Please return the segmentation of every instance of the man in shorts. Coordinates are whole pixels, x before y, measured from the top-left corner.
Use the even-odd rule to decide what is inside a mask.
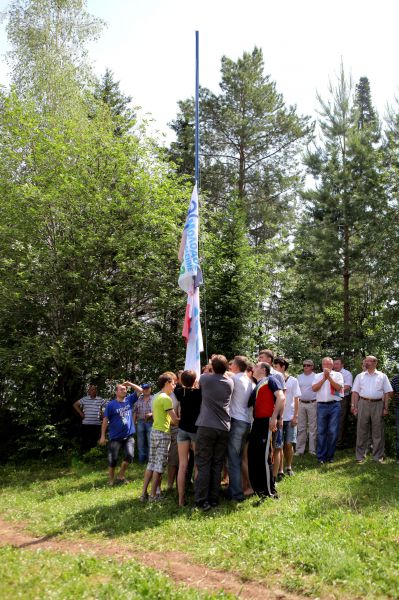
[[[285,406],[283,416],[283,422],[282,437],[278,445],[276,443],[274,457],[277,475],[277,481],[281,481],[285,474],[289,476],[293,475],[292,465],[293,455],[293,445],[296,444],[299,403],[299,399],[301,392],[297,379],[287,373],[289,367],[289,363],[284,357],[279,356],[274,359],[273,364],[276,370],[284,376],[286,389],[285,394]],[[284,474],[284,460],[286,469]]]
[[[108,449],[109,479],[109,485],[120,484],[126,483],[125,475],[127,467],[133,461],[134,449],[134,437],[135,429],[133,421],[133,406],[138,398],[136,392],[142,394],[142,388],[126,380],[125,382],[116,386],[116,398],[110,401],[105,408],[101,429],[100,445],[106,445],[106,432],[108,427],[109,438]],[[122,448],[124,457],[117,477],[115,480],[115,470],[117,463],[119,453]],[[131,387],[135,390],[132,394],[127,395],[127,387]]]
[[[144,480],[142,494],[140,500],[143,501],[148,500],[153,501],[157,499],[157,490],[167,463],[168,453],[171,438],[170,429],[170,424],[178,425],[179,420],[173,408],[173,403],[170,397],[175,388],[176,384],[175,374],[171,372],[165,372],[159,377],[158,384],[161,392],[154,397],[152,406],[153,418],[153,425],[151,433],[151,438],[149,460],[144,476]],[[147,491],[151,481],[151,491],[149,496]]]

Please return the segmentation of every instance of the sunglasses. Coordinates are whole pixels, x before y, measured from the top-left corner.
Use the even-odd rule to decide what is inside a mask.
[[[313,365],[306,363],[307,364],[303,364],[304,369],[306,367],[312,367]]]

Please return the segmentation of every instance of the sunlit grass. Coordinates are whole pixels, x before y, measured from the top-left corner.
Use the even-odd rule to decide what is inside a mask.
[[[105,464],[76,462],[70,467],[32,464],[28,467],[2,467],[3,488],[0,498],[0,509],[8,519],[27,522],[31,532],[73,538],[80,537],[114,539],[147,550],[169,551],[178,550],[190,555],[192,559],[215,568],[235,571],[245,578],[264,580],[292,591],[310,595],[359,598],[397,597],[399,586],[399,467],[393,463],[356,465],[351,455],[341,453],[336,463],[320,468],[311,456],[296,461],[294,477],[285,479],[279,486],[280,500],[267,501],[258,508],[254,508],[252,500],[236,505],[224,501],[218,509],[205,515],[192,508],[178,509],[174,497],[158,504],[141,504],[138,500],[141,489],[143,469],[136,465],[130,470],[132,485],[108,489],[106,482]]]

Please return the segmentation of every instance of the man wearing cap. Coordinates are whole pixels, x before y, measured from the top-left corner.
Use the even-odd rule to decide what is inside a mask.
[[[333,360],[329,356],[322,359],[322,373],[316,374],[312,389],[316,393],[317,413],[317,457],[320,464],[333,461],[339,429],[341,405],[340,407],[340,400],[343,395],[344,380],[342,374],[338,373],[333,370]]]
[[[373,460],[380,463],[384,463],[384,418],[388,413],[388,402],[393,390],[389,381],[387,375],[376,369],[378,361],[376,357],[370,355],[365,358],[365,364],[366,370],[356,376],[352,390],[352,396],[351,411],[357,418],[356,460],[360,464],[364,462],[368,448],[369,430],[371,423],[372,446]]]
[[[139,397],[133,408],[134,423],[137,431],[137,439],[138,459],[140,464],[145,464],[148,460],[152,425],[153,421],[152,404],[153,395],[151,393],[151,386],[149,383],[145,383],[141,385],[143,392]]]
[[[305,452],[307,437],[307,432],[309,432],[309,453],[316,456],[317,422],[316,392],[311,388],[315,378],[314,367],[314,362],[309,359],[305,359],[303,363],[303,372],[298,377],[298,382],[300,387],[301,393],[299,400],[297,441],[296,450],[296,455],[303,455]]]

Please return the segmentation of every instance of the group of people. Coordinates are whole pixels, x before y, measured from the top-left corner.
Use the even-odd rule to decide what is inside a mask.
[[[257,364],[252,365],[246,357],[237,355],[229,363],[223,355],[213,355],[198,379],[194,371],[165,372],[159,377],[158,386],[160,391],[153,396],[150,384],[137,385],[127,380],[117,385],[115,398],[106,403],[98,396],[96,387],[91,385],[86,396],[73,405],[82,418],[82,451],[98,442],[102,445],[108,444],[109,484],[114,485],[125,483],[127,466],[133,461],[134,437],[137,433],[138,460],[146,465],[141,500],[152,502],[161,498],[161,479],[167,474],[167,489],[171,490],[176,479],[179,506],[186,505],[186,488],[194,483],[195,504],[204,512],[219,504],[222,475],[229,481],[223,493],[227,499],[240,502],[254,493],[259,504],[267,497],[277,497],[276,483],[286,476],[292,476],[294,455],[304,455],[308,442],[308,450],[322,464],[333,461],[336,447],[343,446],[349,410],[357,417],[356,460],[362,464],[370,450],[376,463],[384,462],[384,417],[388,412],[389,397],[396,395],[397,459],[399,463],[399,374],[390,381],[387,376],[377,369],[377,358],[368,355],[363,362],[363,371],[353,380],[352,374],[345,369],[342,359],[323,358],[321,373],[315,373],[313,360],[303,360],[303,372],[297,377],[290,375],[288,360],[267,349],[259,352]],[[124,456],[117,476],[115,471],[121,450]]]

